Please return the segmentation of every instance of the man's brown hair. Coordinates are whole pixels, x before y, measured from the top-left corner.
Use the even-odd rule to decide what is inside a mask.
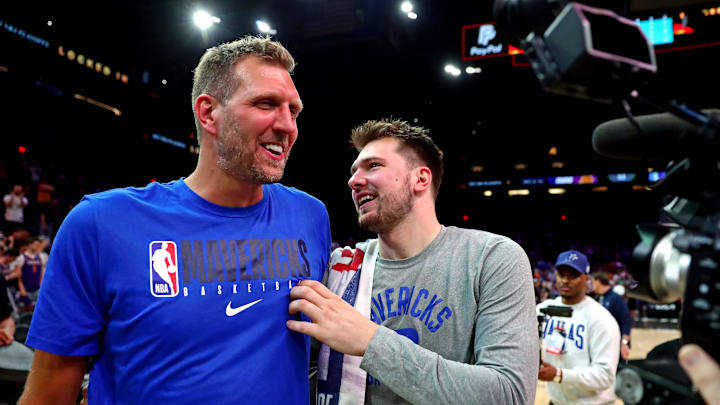
[[[602,285],[606,286],[610,285],[610,279],[609,274],[605,272],[600,271],[591,274],[592,279],[595,280],[599,281]]]
[[[381,119],[368,121],[352,130],[351,143],[359,153],[368,143],[379,139],[391,137],[400,140],[400,145],[398,150],[405,158],[410,167],[427,166],[432,173],[432,181],[433,195],[436,200],[442,180],[444,170],[443,163],[443,153],[437,146],[429,135],[429,131],[423,127],[411,125],[405,121],[397,119]]]
[[[219,45],[206,50],[194,72],[191,100],[194,115],[194,104],[198,97],[203,94],[211,95],[225,105],[240,84],[240,80],[236,75],[233,68],[240,59],[246,56],[256,56],[271,63],[276,63],[282,66],[290,73],[294,70],[295,62],[291,54],[278,42],[272,40],[268,37],[247,35],[237,40]],[[199,141],[202,132],[197,116],[194,117]]]

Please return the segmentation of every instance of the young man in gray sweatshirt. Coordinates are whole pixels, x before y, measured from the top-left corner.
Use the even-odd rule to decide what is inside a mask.
[[[288,327],[324,342],[318,360],[318,404],[473,404],[533,404],[536,391],[539,349],[531,273],[528,259],[521,247],[508,238],[486,232],[441,225],[436,217],[435,204],[443,172],[442,153],[424,129],[398,120],[368,121],[353,131],[352,142],[360,154],[351,167],[350,187],[360,226],[377,234],[378,238],[333,251],[326,288],[322,283],[303,281],[291,291],[290,314],[301,312],[313,321],[289,320]]]

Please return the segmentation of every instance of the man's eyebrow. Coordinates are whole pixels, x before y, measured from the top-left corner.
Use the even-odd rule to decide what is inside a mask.
[[[369,161],[375,160],[383,162],[385,160],[378,156],[368,156],[358,161],[357,161],[352,165],[350,169],[350,173],[353,174],[357,169],[357,167]]]
[[[251,100],[274,99],[276,100],[282,97],[278,93],[271,91],[264,91],[250,96]],[[296,107],[299,111],[304,109],[304,105],[301,99],[297,98],[299,99],[289,101],[290,106]]]

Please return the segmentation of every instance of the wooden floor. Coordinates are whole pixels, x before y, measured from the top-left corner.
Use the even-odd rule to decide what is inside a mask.
[[[664,342],[675,339],[680,338],[680,331],[676,329],[641,329],[633,328],[631,334],[632,348],[630,360],[640,359],[644,359],[649,351],[657,345]],[[539,380],[535,401],[535,405],[546,405],[550,402],[546,392],[546,383]],[[622,400],[618,399],[616,404],[623,404]]]

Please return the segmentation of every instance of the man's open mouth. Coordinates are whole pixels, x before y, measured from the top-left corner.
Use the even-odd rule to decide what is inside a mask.
[[[269,143],[265,143],[267,144],[262,144],[260,145],[271,153],[276,156],[281,156],[283,152],[283,148],[281,145],[277,144]]]
[[[376,196],[368,194],[362,196],[357,200],[358,208],[360,208],[367,203],[376,199]]]

